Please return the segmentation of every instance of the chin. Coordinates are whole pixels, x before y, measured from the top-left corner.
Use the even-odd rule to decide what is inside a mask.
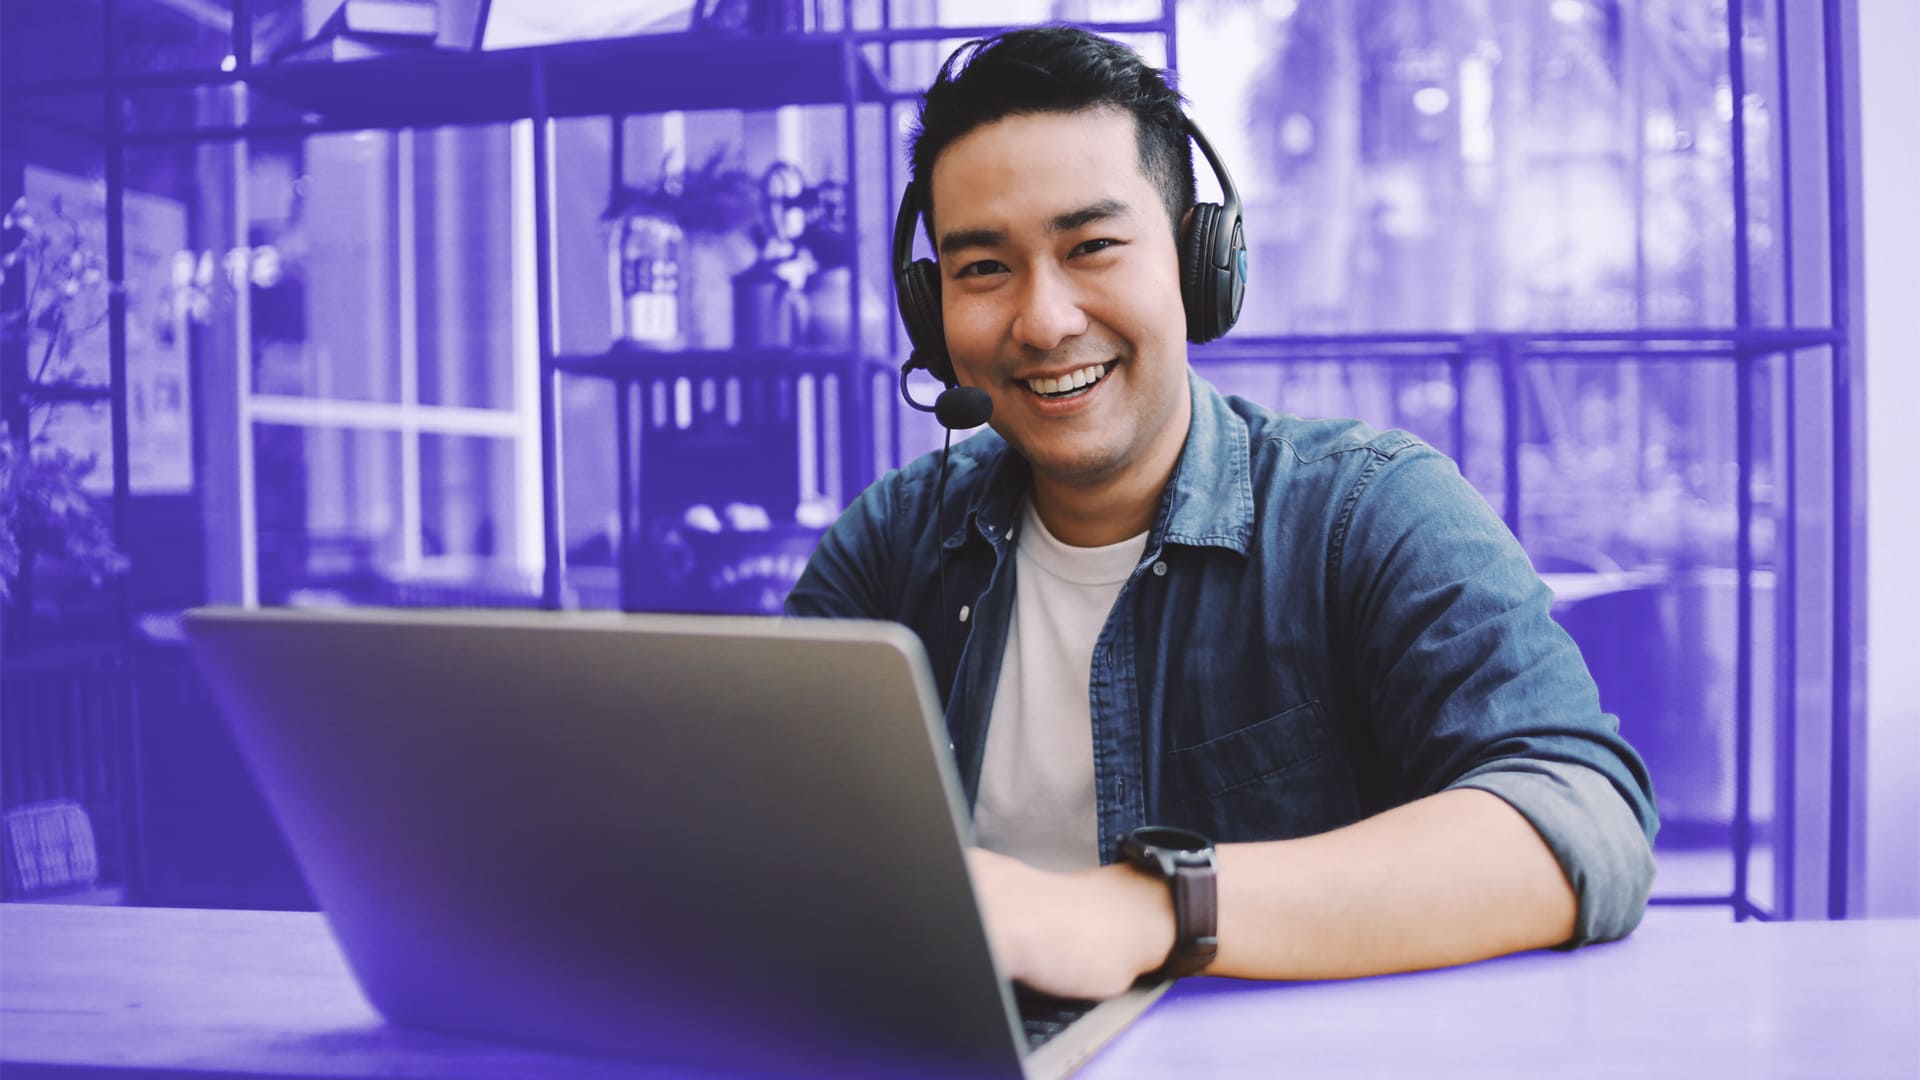
[[[1110,448],[1047,448],[1036,454],[1014,443],[1036,472],[1044,472],[1053,479],[1068,482],[1090,482],[1104,479],[1123,469],[1126,456]]]

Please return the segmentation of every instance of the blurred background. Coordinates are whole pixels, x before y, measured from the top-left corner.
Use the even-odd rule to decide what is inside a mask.
[[[1244,197],[1253,282],[1239,328],[1192,359],[1221,388],[1288,412],[1405,427],[1452,456],[1533,556],[1624,732],[1650,762],[1662,814],[1655,903],[1675,918],[1815,918],[1920,912],[1920,713],[1869,685],[1912,686],[1913,634],[1869,600],[1869,542],[1914,522],[1897,480],[1868,470],[1867,386],[1912,387],[1913,338],[1875,345],[1863,314],[1911,304],[1915,253],[1870,241],[1912,199],[1872,200],[1898,172],[1863,150],[1857,52],[1912,15],[1872,0],[634,0],[566,5],[490,0],[4,0],[3,252],[0,789],[8,898],[226,907],[310,907],[311,899],[182,645],[177,616],[195,604],[469,606],[776,613],[824,525],[879,473],[938,446],[939,427],[899,402],[894,381],[907,348],[893,308],[886,250],[917,93],[956,44],[1003,26],[1069,20],[1121,38],[1172,71]],[[1873,547],[1872,593],[1914,597],[1912,558]]]

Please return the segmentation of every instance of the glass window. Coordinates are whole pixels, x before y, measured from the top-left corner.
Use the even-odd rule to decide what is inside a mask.
[[[1735,316],[1733,120],[1724,5],[1695,0],[1631,4],[1602,0],[1351,4],[1304,0],[1250,4],[1224,0],[1192,0],[1179,6],[1181,80],[1198,120],[1233,167],[1245,202],[1253,279],[1242,332],[1277,333],[1456,329],[1607,329],[1731,324]],[[1753,308],[1757,323],[1779,323],[1782,256],[1772,188],[1772,80],[1763,5],[1749,4],[1748,81],[1743,105],[1747,145]]]
[[[413,136],[411,227],[414,239],[402,277],[411,280],[412,324],[417,333],[417,398],[423,404],[511,410],[514,406],[514,307],[502,299],[514,295],[512,215],[509,200],[512,153],[504,127],[438,129]]]
[[[383,598],[385,568],[399,564],[404,550],[400,437],[397,433],[315,425],[262,423],[253,426],[254,481],[260,601],[267,604],[379,603]]]

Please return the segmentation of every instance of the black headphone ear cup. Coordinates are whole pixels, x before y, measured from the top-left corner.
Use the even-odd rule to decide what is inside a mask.
[[[913,262],[900,274],[898,282],[899,304],[903,322],[914,349],[929,372],[944,384],[953,385],[956,381],[946,348],[938,267],[932,260],[922,259]]]
[[[1217,204],[1197,203],[1193,206],[1180,250],[1181,293],[1186,316],[1188,340],[1197,343],[1210,340],[1223,331],[1215,329],[1218,307],[1216,297],[1217,273],[1210,263],[1208,253],[1212,250],[1220,209]]]

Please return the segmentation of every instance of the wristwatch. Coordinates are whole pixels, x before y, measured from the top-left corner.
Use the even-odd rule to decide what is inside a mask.
[[[1217,906],[1215,850],[1212,841],[1199,833],[1174,827],[1148,826],[1132,830],[1120,839],[1119,854],[1126,862],[1168,883],[1171,890],[1176,924],[1175,942],[1158,975],[1171,979],[1199,973],[1213,961],[1217,952]]]

